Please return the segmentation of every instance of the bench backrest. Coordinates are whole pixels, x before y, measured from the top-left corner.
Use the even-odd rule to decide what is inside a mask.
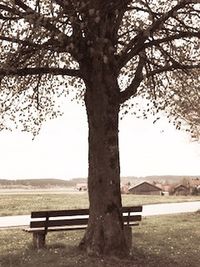
[[[47,232],[48,228],[65,226],[86,226],[88,222],[89,214],[89,209],[73,209],[71,210],[64,210],[42,211],[36,211],[31,213],[31,218],[34,219],[39,219],[37,220],[32,220],[30,223],[30,228],[43,228]],[[130,207],[124,207],[122,208],[123,218],[124,224],[130,225],[133,222],[141,221],[141,215],[137,215],[134,213],[142,212],[142,206],[134,206]]]

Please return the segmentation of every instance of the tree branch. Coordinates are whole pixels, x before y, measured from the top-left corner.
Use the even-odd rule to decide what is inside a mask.
[[[74,39],[77,38],[80,40],[81,40],[82,33],[81,35],[81,31],[82,32],[80,25],[81,23],[78,12],[79,13],[82,11],[77,12],[76,8],[73,2],[68,0],[67,5],[66,4],[64,1],[60,0],[55,0],[55,1],[58,5],[62,7],[63,11],[69,16],[69,19],[73,28],[73,35]]]
[[[24,14],[24,19],[26,19],[26,15],[32,15],[34,16],[34,21],[38,21],[39,25],[43,27],[47,30],[53,33],[54,34],[62,34],[62,35],[65,40],[65,42],[71,40],[71,38],[66,35],[62,32],[54,25],[53,25],[49,19],[50,18],[45,17],[41,15],[35,11],[29,6],[24,3],[23,1],[19,0],[15,0],[15,4],[26,12],[26,14],[25,16]]]
[[[154,33],[161,28],[162,25],[180,9],[186,6],[187,5],[192,4],[199,3],[199,0],[182,0],[175,6],[170,10],[168,12],[164,13],[157,19],[146,29],[137,34],[128,44],[120,57],[119,64],[121,68],[132,58],[145,48],[145,41]]]
[[[156,75],[159,74],[170,71],[179,70],[185,71],[199,68],[200,70],[200,63],[198,64],[191,65],[187,64],[183,64],[175,62],[171,65],[169,65],[163,66],[157,69],[148,72],[144,77],[142,73],[143,69],[143,68],[146,62],[146,58],[143,54],[140,58],[136,71],[135,75],[131,83],[125,90],[120,93],[120,101],[121,105],[123,103],[131,97],[136,95],[138,87],[139,87],[142,81],[142,80],[147,79]]]
[[[143,79],[143,75],[142,71],[145,64],[146,55],[144,53],[140,53],[140,56],[137,68],[135,74],[135,75],[131,83],[125,90],[120,93],[120,102],[121,104],[125,102],[127,100],[132,96],[134,96],[137,92],[137,90],[139,86]]]
[[[0,4],[0,10],[6,11],[11,13],[12,15],[14,12],[15,15],[19,15],[19,11],[18,13],[17,11],[13,6],[12,8],[6,5],[2,4]]]
[[[151,71],[148,73],[147,74],[144,78],[148,78],[164,72],[172,71],[177,70],[186,70],[184,71],[195,69],[200,69],[200,63],[192,65],[186,64],[180,64],[182,63],[176,64],[175,63],[171,65],[167,65]]]
[[[195,37],[200,38],[200,32],[189,32],[181,31],[177,34],[174,34],[170,36],[168,36],[164,38],[159,39],[155,39],[144,44],[144,48],[153,47],[151,46],[156,46],[162,43],[165,43],[176,40],[189,37],[192,38],[190,37]]]
[[[41,46],[40,44],[36,44],[26,40],[22,40],[18,38],[14,37],[10,37],[4,36],[1,35],[0,38],[0,40],[9,42],[14,43],[20,44],[26,46],[36,47],[40,47]]]
[[[67,47],[62,44],[57,40],[52,37],[51,37],[45,42],[41,44],[39,43],[35,43],[28,40],[23,40],[19,38],[14,37],[0,36],[0,40],[18,44],[29,48],[24,49],[23,53],[29,52],[34,49],[35,50],[45,49],[50,51],[53,52],[63,53],[64,52],[68,52],[68,47]]]
[[[81,77],[81,75],[78,69],[74,69],[56,68],[41,67],[38,67],[34,68],[30,68],[12,69],[1,69],[0,67],[0,76],[12,76],[16,75],[19,76],[38,75],[50,74],[55,75],[64,75],[68,76]]]

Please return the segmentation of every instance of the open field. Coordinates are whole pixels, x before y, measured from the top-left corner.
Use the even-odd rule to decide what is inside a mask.
[[[47,191],[34,191],[29,193],[18,193],[12,194],[8,193],[0,194],[0,216],[13,215],[19,215],[30,214],[31,211],[38,210],[62,209],[79,208],[87,208],[89,204],[88,203],[88,197],[87,192],[83,193],[78,193],[74,194],[70,193],[63,193],[63,191],[52,191],[48,193]],[[195,201],[200,201],[200,196],[144,196],[134,195],[128,194],[130,195],[122,195],[123,205],[140,205],[156,203],[170,203],[174,202]]]
[[[161,266],[174,267],[196,267],[200,266],[200,261],[199,254],[200,248],[199,237],[200,213],[191,213],[187,214],[162,216],[157,216],[148,218],[144,218],[140,226],[133,229],[133,244],[132,255],[128,258],[123,260],[103,258],[96,259],[87,257],[76,248],[84,232],[80,231],[54,233],[50,233],[47,237],[47,248],[39,251],[33,250],[31,242],[32,238],[31,234],[26,233],[21,230],[0,230],[0,266],[3,267],[50,267],[59,266],[72,267],[76,266],[79,267],[132,267],[137,266],[148,267],[157,267]]]

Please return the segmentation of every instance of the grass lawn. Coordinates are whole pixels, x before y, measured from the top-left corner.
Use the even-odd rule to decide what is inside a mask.
[[[182,267],[200,267],[200,259],[199,255],[200,249],[200,244],[199,240],[200,234],[199,230],[200,222],[200,213],[186,214],[159,216],[144,218],[140,225],[133,228],[133,245],[132,254],[129,258],[121,260],[114,258],[89,258],[78,250],[77,246],[84,232],[82,231],[51,233],[47,236],[47,248],[42,250],[34,250],[32,247],[32,235],[24,232],[20,229],[16,230],[0,230],[0,267],[58,267],[62,266],[69,267],[121,267],[132,267],[137,266],[148,267],[157,267],[162,266],[171,267],[175,266]]]
[[[61,193],[51,194],[34,191],[34,194],[30,193],[22,194],[0,194],[0,216],[13,215],[21,215],[30,214],[31,211],[42,210],[62,209],[77,208],[88,208],[88,197],[87,193],[75,193],[77,194]],[[145,196],[133,195],[122,195],[123,205],[137,205],[141,204],[142,205],[146,204],[159,203],[179,202],[188,201],[200,201],[200,196],[194,197],[196,196]]]

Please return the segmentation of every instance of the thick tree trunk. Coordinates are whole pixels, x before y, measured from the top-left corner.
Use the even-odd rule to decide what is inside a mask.
[[[86,93],[85,100],[88,118],[89,130],[89,166],[88,185],[89,191],[90,213],[88,227],[84,237],[79,246],[86,250],[90,255],[109,254],[123,256],[129,253],[125,240],[123,223],[121,211],[120,174],[119,156],[118,135],[118,124],[119,102],[118,98],[119,92],[117,81],[109,71],[96,70],[90,70],[91,72],[85,81],[86,87]]]

